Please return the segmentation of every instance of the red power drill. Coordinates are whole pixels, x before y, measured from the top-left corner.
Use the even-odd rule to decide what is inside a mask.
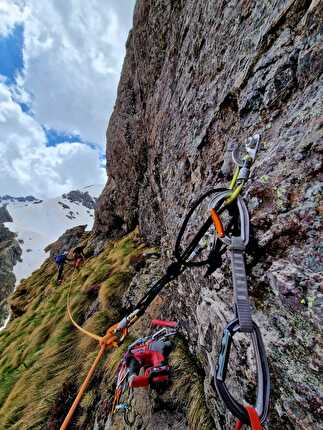
[[[168,358],[173,349],[173,343],[167,340],[161,340],[149,339],[148,341],[129,350],[126,357],[126,364],[129,370],[129,386],[133,388],[143,387],[147,387],[149,386],[154,389],[167,387],[170,379],[170,368],[167,363]],[[152,324],[157,326],[168,327],[176,327],[177,323],[170,321],[153,320]],[[138,376],[141,368],[144,368],[144,375]]]

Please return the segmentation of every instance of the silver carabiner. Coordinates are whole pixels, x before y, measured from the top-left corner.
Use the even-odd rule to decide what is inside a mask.
[[[225,404],[234,416],[246,424],[250,424],[248,415],[243,405],[234,398],[229,391],[225,383],[231,348],[234,335],[240,331],[239,319],[235,319],[228,324],[224,331],[217,365],[214,374],[214,382],[220,396]],[[264,422],[268,414],[270,391],[270,377],[266,353],[261,334],[257,324],[253,321],[253,330],[250,334],[255,355],[257,374],[257,394],[255,406],[256,410],[261,422]]]
[[[248,139],[244,146],[245,146],[245,150],[249,156],[253,163],[255,159],[260,146],[261,135],[258,133],[254,135],[248,138]],[[240,167],[243,167],[244,161],[244,157],[241,156],[239,146],[236,146],[232,151],[232,158],[235,164]]]

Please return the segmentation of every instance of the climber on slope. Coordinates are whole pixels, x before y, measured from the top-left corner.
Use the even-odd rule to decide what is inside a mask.
[[[77,269],[79,269],[81,264],[84,263],[85,260],[84,251],[85,246],[78,246],[73,249],[72,253],[74,261],[74,267]]]
[[[54,258],[54,259],[58,269],[58,273],[56,281],[57,285],[60,285],[62,281],[63,277],[64,266],[66,261],[69,261],[72,260],[68,258],[68,254],[67,252],[63,252],[59,254]]]

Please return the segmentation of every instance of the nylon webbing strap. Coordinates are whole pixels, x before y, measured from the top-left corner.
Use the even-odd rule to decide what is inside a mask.
[[[231,252],[232,272],[235,304],[241,332],[253,332],[253,327],[250,305],[248,297],[248,289],[244,255],[245,245],[240,237],[233,236],[231,239]]]

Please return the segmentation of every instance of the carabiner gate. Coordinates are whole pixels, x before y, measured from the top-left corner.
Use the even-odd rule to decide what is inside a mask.
[[[261,137],[258,133],[248,138],[246,145],[245,143],[245,148],[247,155],[252,161],[252,163],[255,159],[260,146],[260,141]],[[245,158],[239,159],[239,147],[238,145],[233,148],[231,152],[233,161],[236,165],[236,166],[241,167],[243,166],[243,162]]]
[[[221,350],[219,356],[217,365],[214,374],[214,381],[218,392],[223,401],[234,416],[245,424],[250,424],[250,420],[245,408],[242,404],[235,400],[229,391],[225,383],[231,347],[234,335],[240,331],[239,319],[235,319],[228,324],[224,331],[221,344]],[[251,336],[255,356],[257,372],[257,397],[255,407],[261,422],[264,422],[268,414],[270,387],[270,380],[269,371],[265,349],[259,328],[255,322],[253,322],[253,329]]]

